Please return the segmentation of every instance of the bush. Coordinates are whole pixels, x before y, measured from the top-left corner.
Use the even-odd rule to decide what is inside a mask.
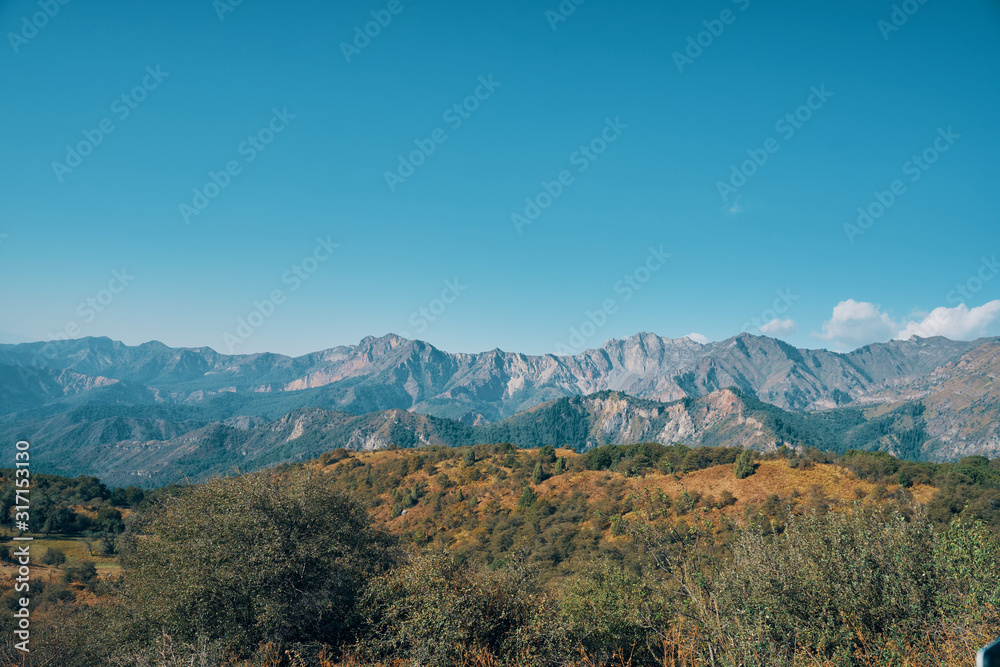
[[[584,648],[593,664],[605,664],[616,655],[632,655],[633,664],[663,664],[659,655],[661,640],[655,629],[667,626],[670,619],[664,597],[649,582],[618,565],[605,560],[590,566],[567,582],[559,601],[559,611],[566,619],[573,642]]]
[[[974,617],[972,609],[986,610],[1000,602],[1000,577],[992,565],[1000,555],[996,542],[988,540],[986,530],[965,528],[955,523],[945,535],[937,537],[925,512],[915,507],[912,519],[888,508],[871,509],[857,505],[849,511],[789,518],[784,533],[775,537],[751,529],[741,531],[733,548],[733,562],[718,579],[719,607],[732,645],[733,660],[746,664],[793,665],[805,655],[837,665],[902,664],[902,651],[926,641],[938,621],[949,627],[985,618],[981,615]]]
[[[122,540],[123,598],[119,613],[136,615],[136,635],[165,632],[179,641],[192,641],[201,636],[221,641],[239,652],[267,641],[280,645],[316,641],[336,645],[350,638],[358,623],[357,598],[369,578],[391,565],[395,552],[393,538],[372,527],[364,509],[348,497],[303,472],[280,478],[265,472],[211,481],[190,489],[147,513]]]
[[[519,562],[492,570],[459,563],[452,554],[434,553],[420,556],[409,565],[373,581],[365,598],[364,607],[367,611],[368,633],[359,650],[371,660],[400,660],[429,667],[442,667],[470,663],[473,658],[494,660],[490,664],[517,665],[547,665],[569,654],[565,631],[551,613],[552,603],[539,588],[528,568]]]
[[[462,462],[464,466],[468,466],[476,464],[476,457],[474,449],[470,447],[466,452],[463,458]]]
[[[96,567],[93,561],[82,561],[79,563],[65,567],[64,580],[67,583],[73,583],[90,584],[94,582],[97,577]]]

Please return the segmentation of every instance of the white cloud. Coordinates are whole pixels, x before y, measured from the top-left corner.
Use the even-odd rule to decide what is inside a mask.
[[[709,343],[709,339],[705,336],[701,334],[697,333],[691,333],[683,337],[703,345]]]
[[[899,325],[893,322],[888,315],[880,311],[880,306],[867,302],[861,302],[850,299],[839,303],[834,307],[831,319],[823,324],[823,333],[813,334],[822,339],[836,341],[838,346],[860,346],[874,342],[890,340],[899,330]]]
[[[760,332],[765,335],[779,337],[793,334],[797,332],[797,326],[794,320],[790,319],[782,319],[776,318],[760,326]]]
[[[939,307],[926,314],[920,314],[915,320],[912,316],[899,322],[895,321],[876,304],[849,299],[841,302],[834,307],[831,319],[823,324],[822,333],[813,333],[817,338],[832,340],[839,349],[851,349],[872,343],[896,339],[905,340],[915,335],[920,337],[943,336],[951,339],[966,340],[987,335],[989,326],[1000,317],[1000,299],[970,309],[964,303],[952,308]]]
[[[975,308],[969,309],[964,303],[953,308],[941,307],[936,308],[920,320],[908,322],[894,338],[907,339],[914,335],[922,337],[942,336],[953,339],[969,339],[986,335],[988,326],[1000,315],[1000,300],[994,300]]]

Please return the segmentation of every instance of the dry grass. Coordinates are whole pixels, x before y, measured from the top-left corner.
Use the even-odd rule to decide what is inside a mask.
[[[36,538],[30,542],[32,577],[43,581],[61,574],[59,570],[42,564],[41,559],[45,554],[47,550],[55,548],[63,551],[67,558],[67,565],[75,564],[81,561],[89,560],[94,562],[99,574],[103,577],[116,576],[121,570],[114,556],[101,556],[91,554],[87,547],[87,541],[83,538],[44,538]],[[0,577],[13,576],[17,570],[17,565],[6,563],[0,566]],[[25,542],[16,542],[8,538],[0,538],[0,547],[7,546],[13,551]]]
[[[643,477],[629,477],[606,471],[574,471],[550,478],[531,488],[539,498],[554,501],[580,492],[591,504],[659,491],[676,499],[686,492],[716,499],[725,491],[736,497],[736,504],[724,508],[703,510],[713,517],[742,515],[747,506],[760,506],[774,493],[786,498],[794,493],[803,496],[824,497],[831,501],[852,501],[870,496],[877,485],[857,478],[846,468],[829,464],[816,464],[804,469],[791,468],[785,459],[758,462],[755,474],[743,480],[737,479],[730,464],[677,475],[651,470]],[[420,482],[431,492],[438,490],[434,477],[443,472],[457,485],[445,492],[453,495],[460,489],[466,498],[477,497],[476,513],[482,518],[501,510],[514,511],[521,494],[520,489],[512,489],[486,474],[487,464],[497,461],[483,461],[478,465],[483,478],[474,482],[467,479],[467,468],[457,459],[450,459],[405,476],[399,485],[408,488]],[[403,533],[412,526],[437,519],[434,508],[424,502],[408,509],[404,515],[390,519],[391,500],[388,493],[381,495],[382,504],[373,512],[392,532]],[[360,453],[352,456],[363,463],[375,465],[413,457],[412,449]],[[460,546],[477,538],[476,531],[448,530],[454,545]],[[936,491],[935,487],[918,485],[909,490],[918,502],[927,502]],[[520,450],[515,453],[522,465],[533,465],[534,451]],[[558,449],[557,454],[571,463],[583,457],[569,449]],[[330,471],[343,464],[341,460],[319,469]],[[894,491],[896,487],[890,484],[887,491]]]

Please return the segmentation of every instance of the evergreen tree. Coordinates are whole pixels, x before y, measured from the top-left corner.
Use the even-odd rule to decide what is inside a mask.
[[[463,465],[467,466],[475,464],[476,458],[474,450],[471,447],[464,456],[463,461]]]
[[[524,508],[529,507],[535,503],[537,496],[534,494],[529,486],[525,486],[522,495],[518,501],[518,506]]]
[[[545,475],[543,469],[541,461],[540,461],[535,464],[532,476],[532,482],[537,485],[541,483],[545,479]]]
[[[739,454],[735,463],[735,474],[738,479],[744,479],[752,475],[755,471],[752,452],[749,450],[745,450]]]
[[[556,475],[562,475],[565,471],[565,467],[566,461],[564,457],[558,457],[553,474]]]

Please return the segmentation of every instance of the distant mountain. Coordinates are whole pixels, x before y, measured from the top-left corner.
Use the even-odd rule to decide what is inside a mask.
[[[848,354],[798,349],[776,339],[743,334],[721,342],[702,345],[687,338],[669,339],[647,333],[609,342],[573,357],[549,355],[533,356],[496,350],[475,354],[448,354],[426,343],[392,335],[364,338],[359,345],[339,347],[295,358],[272,354],[224,356],[208,348],[176,349],[154,342],[132,347],[102,337],[52,343],[0,345],[0,365],[49,371],[59,376],[69,371],[79,387],[91,382],[95,390],[116,381],[129,388],[130,400],[204,406],[221,419],[236,413],[276,417],[298,408],[321,407],[359,414],[378,410],[399,409],[478,423],[495,422],[554,398],[612,390],[663,402],[702,396],[725,387],[734,387],[780,407],[791,409],[823,409],[871,398],[888,387],[925,376],[938,367],[983,344],[997,345],[997,338],[965,343],[941,338],[915,339],[868,346]],[[27,402],[4,403],[6,413],[49,402],[58,402],[79,389],[61,395],[48,389]],[[19,393],[16,385],[4,388]]]
[[[387,447],[391,443],[403,447],[433,444],[460,445],[471,438],[469,428],[460,423],[394,410],[360,416],[314,408],[298,410],[272,421],[256,417],[236,417],[223,421],[203,421],[184,408],[108,406],[87,406],[49,416],[38,412],[0,423],[0,434],[9,440],[25,439],[32,442],[33,470],[74,476],[82,474],[99,475],[111,484],[159,485],[239,470],[251,470],[278,463],[302,460],[333,449],[373,450]]]
[[[538,447],[549,444],[583,451],[603,445],[654,442],[695,446],[735,446],[768,452],[783,444],[798,448],[812,447],[843,452],[849,448],[890,449],[898,442],[922,457],[934,455],[911,443],[926,431],[914,428],[914,412],[919,419],[920,404],[910,404],[870,419],[855,407],[815,413],[790,412],[763,402],[736,389],[721,389],[701,398],[662,403],[611,391],[552,400],[494,424],[476,426],[395,409],[359,415],[313,408],[296,410],[274,420],[244,416],[205,422],[199,409],[185,406],[83,406],[64,412],[32,411],[0,423],[0,438],[32,440],[35,470],[71,476],[90,473],[116,485],[157,485],[287,462],[303,461],[339,447],[364,452],[393,447],[406,448],[429,445],[453,446],[506,442],[522,447]]]
[[[775,448],[776,434],[751,414],[739,393],[724,389],[701,399],[662,403],[608,391],[588,396],[556,399],[492,425],[470,426],[459,422],[394,409],[358,415],[315,408],[297,410],[271,421],[256,417],[238,417],[219,422],[199,419],[199,409],[180,406],[86,406],[50,415],[40,410],[0,424],[0,438],[32,440],[36,469],[65,475],[98,474],[109,483],[155,485],[283,462],[304,460],[339,447],[363,452],[395,446],[404,448],[428,445],[460,446],[481,443],[510,442],[522,448],[553,444],[583,450],[602,445],[656,441],[694,445],[730,444],[764,450]]]
[[[448,354],[428,344],[391,335],[295,358],[271,354],[227,356],[207,348],[175,349],[156,342],[132,347],[103,338],[0,346],[0,438],[33,440],[39,469],[66,474],[96,474],[115,483],[156,483],[307,458],[338,447],[362,450],[432,444],[451,445],[508,441],[520,446],[565,445],[578,449],[646,441],[770,449],[783,443],[841,451],[848,448],[879,449],[910,459],[946,460],[970,454],[1000,455],[1000,398],[995,381],[1000,365],[1000,339],[966,342],[924,337],[869,346],[847,354],[798,349],[775,339],[745,335],[710,344],[641,334],[571,357],[521,355],[497,350],[478,354]]]
[[[955,459],[974,454],[984,455],[994,458],[1000,456],[1000,346],[995,343],[975,347],[958,358],[937,367],[930,373],[899,382],[879,394],[868,397],[868,402],[877,404],[865,411],[873,418],[908,405],[920,406],[920,417],[927,436],[920,452],[911,452],[888,443],[881,447],[886,451],[911,458]]]

